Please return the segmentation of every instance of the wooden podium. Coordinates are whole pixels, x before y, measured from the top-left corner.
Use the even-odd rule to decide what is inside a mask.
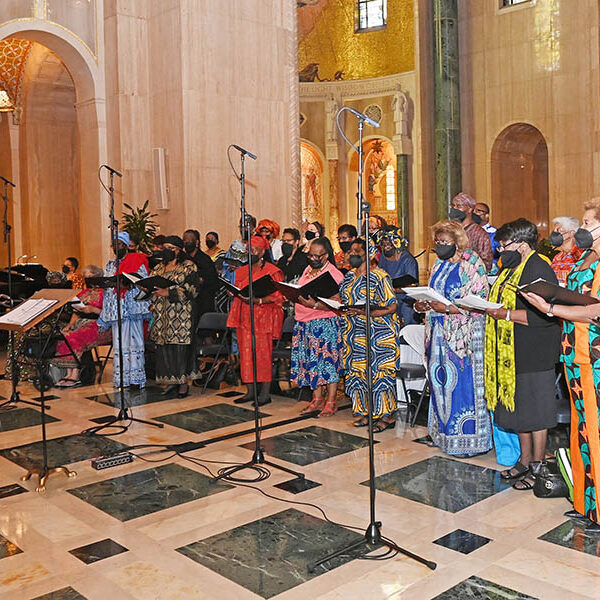
[[[58,313],[50,334],[44,339],[40,331],[39,336],[39,357],[34,358],[40,381],[40,399],[42,438],[43,464],[39,467],[28,470],[26,474],[21,477],[21,481],[27,481],[33,476],[38,476],[37,492],[44,492],[47,479],[53,474],[62,473],[70,477],[75,477],[77,473],[64,466],[49,467],[48,462],[46,426],[45,386],[43,380],[44,354],[58,324],[60,315],[66,305],[82,290],[62,289],[44,289],[37,292],[27,301],[20,305],[17,310],[31,300],[53,300],[53,304],[32,318],[23,322],[13,323],[0,322],[0,328],[20,333],[25,335],[37,325],[52,315]]]

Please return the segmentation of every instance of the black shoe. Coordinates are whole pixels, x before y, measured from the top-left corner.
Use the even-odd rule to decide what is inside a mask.
[[[258,406],[263,406],[272,402],[270,395],[259,395],[258,400],[257,402]]]
[[[232,401],[236,404],[240,404],[254,401],[254,397],[255,396],[246,394],[246,395],[236,398]]]
[[[564,513],[564,517],[565,516],[572,519],[582,519],[586,518],[584,515],[575,510],[569,510]]]
[[[161,392],[161,396],[165,397],[173,394],[177,392],[179,386],[176,384],[172,385],[168,385],[166,389]]]
[[[183,390],[182,392],[180,388],[177,394],[177,397],[181,399],[185,398],[189,396],[189,387],[186,383],[185,388],[184,392]]]
[[[585,533],[598,534],[600,534],[600,524],[595,523],[591,521],[584,528]]]

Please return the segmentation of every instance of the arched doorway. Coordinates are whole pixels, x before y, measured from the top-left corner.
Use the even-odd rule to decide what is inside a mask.
[[[301,144],[301,187],[302,209],[302,222],[309,222],[318,221],[324,224],[324,194],[323,190],[324,170],[323,162],[317,151],[309,144],[303,141]]]
[[[541,237],[548,236],[549,208],[548,151],[546,142],[540,131],[534,126],[524,123],[518,123],[508,127],[501,132],[494,143],[491,156],[491,179],[492,189],[491,206],[493,223],[497,226],[520,217],[525,217],[537,225]]]

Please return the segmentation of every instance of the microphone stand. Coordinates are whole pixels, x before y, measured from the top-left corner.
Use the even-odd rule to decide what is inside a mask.
[[[115,267],[116,285],[115,289],[116,297],[117,319],[118,355],[119,365],[119,386],[118,390],[119,398],[119,413],[115,416],[107,417],[105,421],[103,419],[102,425],[86,430],[90,433],[96,434],[103,429],[111,427],[118,423],[122,430],[120,433],[125,433],[129,428],[133,422],[137,422],[162,428],[164,424],[136,418],[131,415],[125,399],[123,364],[122,333],[121,281],[121,278],[118,272],[121,261],[118,251],[118,228],[119,222],[115,219],[114,206],[114,175],[116,174],[121,177],[120,173],[107,165],[101,165],[109,171],[110,178],[110,182],[108,190],[110,201],[110,216],[111,244],[115,254]],[[122,424],[123,421],[129,421],[126,425]]]
[[[368,231],[368,222],[370,211],[370,204],[364,201],[362,187],[363,172],[362,149],[362,135],[364,119],[359,116],[359,148],[352,145],[359,155],[359,178],[357,198],[359,202],[358,213],[358,231],[364,218],[367,225],[365,233],[366,249],[365,263],[366,269],[365,311],[366,359],[367,408],[368,428],[369,466],[369,485],[370,497],[369,502],[370,520],[362,539],[339,549],[312,563],[308,564],[307,568],[310,573],[314,572],[317,567],[338,556],[345,555],[365,546],[368,552],[380,546],[385,546],[390,551],[407,556],[433,570],[437,567],[435,563],[419,556],[399,546],[392,541],[382,536],[381,532],[382,522],[377,520],[376,514],[375,458],[373,424],[373,401],[372,344],[371,295],[371,283],[370,279],[371,271],[369,252],[372,243]],[[338,116],[344,109],[344,107],[338,112]]]
[[[13,183],[4,177],[0,176],[4,186],[2,197],[4,203],[3,220],[3,242],[7,244],[8,278],[8,292],[10,308],[12,309],[14,305],[12,279],[12,263],[11,232],[12,228],[8,221],[8,186],[16,187]],[[9,333],[9,337],[11,349],[10,355],[11,367],[11,380],[12,390],[10,398],[3,406],[3,408],[13,408],[9,405],[19,403],[26,404],[31,406],[40,407],[40,403],[21,399],[18,389],[19,375],[19,369],[16,358],[16,350],[15,346],[16,342],[15,332],[12,329]],[[43,386],[43,382],[39,383]]]
[[[261,436],[260,417],[257,392],[256,337],[254,309],[254,299],[251,246],[251,217],[246,213],[245,194],[245,155],[254,156],[246,150],[234,145],[230,145],[241,153],[241,169],[239,177],[234,171],[240,183],[240,203],[241,223],[247,239],[247,255],[249,275],[249,283],[248,287],[249,293],[248,300],[250,312],[251,345],[252,359],[252,386],[254,398],[254,419],[255,447],[252,460],[240,465],[223,469],[213,480],[227,479],[236,472],[259,465],[268,465],[304,480],[304,474],[292,470],[284,466],[269,461],[265,459],[264,451],[261,446]]]

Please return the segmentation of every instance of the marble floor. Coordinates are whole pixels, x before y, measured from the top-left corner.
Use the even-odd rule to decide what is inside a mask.
[[[81,435],[82,431],[114,413],[115,395],[108,385],[53,392],[58,398],[51,400],[47,427],[50,465],[68,465],[78,476],[52,475],[43,494],[35,492],[35,481],[21,482],[19,476],[42,459],[40,416],[35,408],[24,406],[0,413],[0,599],[104,600],[199,599],[214,600],[274,598],[284,600],[315,598],[328,600],[519,599],[600,599],[600,536],[587,534],[581,524],[562,515],[570,507],[565,499],[536,499],[531,492],[515,491],[501,481],[493,453],[466,460],[447,457],[425,444],[426,428],[398,426],[377,436],[376,457],[377,518],[383,522],[383,534],[404,548],[438,564],[435,572],[402,554],[388,560],[376,560],[386,549],[369,547],[347,552],[310,571],[308,565],[338,548],[360,540],[369,518],[368,453],[365,428],[353,428],[348,409],[329,419],[308,418],[270,428],[273,423],[295,417],[305,404],[280,396],[262,409],[263,445],[269,461],[301,473],[301,478],[274,467],[268,480],[240,485],[212,480],[219,468],[251,460],[253,449],[253,415],[246,405],[234,405],[235,388],[201,395],[196,387],[189,398],[164,400],[156,387],[127,395],[134,416],[165,425],[161,428],[134,422],[125,434],[114,428],[107,437]],[[91,468],[90,459],[132,446],[137,457],[132,463],[98,471]],[[160,445],[185,444],[189,450],[182,454],[161,450]],[[38,396],[33,387],[22,385],[23,398]],[[8,383],[0,380],[0,395],[9,396]],[[238,475],[251,480],[256,474],[245,471]]]

